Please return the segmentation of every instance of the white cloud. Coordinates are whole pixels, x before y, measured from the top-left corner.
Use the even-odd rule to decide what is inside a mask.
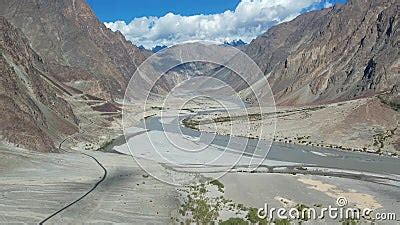
[[[219,14],[184,16],[169,13],[161,17],[146,17],[136,18],[127,25],[125,21],[106,22],[105,25],[113,31],[119,30],[129,40],[138,46],[142,45],[148,48],[154,47],[156,45],[171,45],[186,41],[195,40],[209,40],[221,42],[241,39],[248,42],[264,32],[271,26],[294,18],[306,9],[312,9],[314,5],[321,3],[322,0],[242,0],[238,5],[234,11],[228,10]],[[328,3],[323,6],[329,6]]]

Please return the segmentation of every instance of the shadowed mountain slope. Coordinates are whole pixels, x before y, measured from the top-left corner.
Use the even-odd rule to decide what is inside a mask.
[[[122,97],[127,83],[139,64],[144,61],[145,57],[141,51],[124,37],[120,32],[113,32],[97,19],[96,16],[84,0],[0,0],[0,14],[7,18],[13,25],[21,29],[28,39],[31,46],[48,64],[50,72],[59,80],[88,94],[108,100]]]
[[[64,136],[77,132],[78,129],[76,125],[78,122],[69,104],[64,100],[62,96],[67,94],[60,84],[59,86],[49,78],[48,68],[43,62],[42,58],[30,48],[28,41],[21,32],[11,25],[4,17],[0,17],[0,71],[1,75],[0,80],[0,96],[1,114],[0,125],[1,129],[0,134],[3,140],[22,146],[26,148],[41,151],[56,151],[56,145]]]

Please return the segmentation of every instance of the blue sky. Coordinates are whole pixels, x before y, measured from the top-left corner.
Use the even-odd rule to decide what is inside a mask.
[[[155,16],[160,17],[165,15],[170,12],[186,16],[201,14],[210,14],[221,13],[227,10],[234,10],[240,1],[241,0],[115,0],[111,2],[108,0],[87,0],[87,1],[101,21],[106,22],[121,20],[129,22],[135,18],[146,16]]]
[[[86,0],[99,18],[108,27],[114,31],[118,30],[122,32],[126,38],[138,46],[142,45],[148,48],[152,48],[156,45],[165,45],[169,46],[186,41],[197,40],[208,40],[221,42],[241,39],[248,42],[264,32],[274,25],[291,20],[301,14],[310,11],[332,6],[337,3],[345,3],[345,0],[116,0],[112,1],[106,0]]]

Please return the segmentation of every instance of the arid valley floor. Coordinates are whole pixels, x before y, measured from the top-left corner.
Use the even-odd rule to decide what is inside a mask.
[[[246,162],[245,157],[216,183],[209,182],[222,168],[213,166],[199,168],[188,165],[175,167],[154,156],[154,150],[145,143],[149,135],[159,136],[152,140],[159,140],[158,147],[162,149],[170,144],[163,140],[157,130],[144,132],[140,128],[136,128],[127,140],[135,142],[133,156],[140,159],[140,163],[147,171],[143,170],[124,146],[124,141],[117,141],[120,134],[115,124],[115,135],[105,136],[108,141],[96,139],[91,137],[102,137],[101,131],[92,122],[88,121],[88,126],[82,126],[81,133],[67,140],[62,144],[63,152],[46,154],[27,151],[19,148],[1,147],[1,202],[0,209],[2,222],[30,222],[37,223],[57,213],[46,221],[50,223],[97,223],[135,223],[146,224],[151,218],[152,224],[176,223],[189,221],[199,214],[208,212],[199,212],[190,207],[193,199],[205,200],[213,206],[209,209],[218,220],[225,221],[231,218],[246,218],[252,209],[262,207],[267,203],[272,207],[295,207],[301,204],[307,206],[320,206],[334,205],[337,197],[342,196],[347,198],[350,205],[360,208],[369,207],[382,212],[395,212],[399,215],[400,177],[397,158],[385,158],[382,165],[387,165],[386,169],[373,171],[353,170],[343,170],[339,168],[324,168],[320,165],[313,165],[291,161],[267,160],[254,172],[250,173],[240,166],[242,162]],[[144,115],[137,107],[130,107],[133,111],[138,110],[135,120],[156,118],[162,112],[169,115],[162,120],[167,124],[172,122],[171,118],[179,114],[195,115],[196,111],[215,109],[212,104],[199,100],[185,106],[187,110],[174,109],[173,104],[162,109],[154,106],[160,105],[156,101]],[[359,158],[354,161],[366,159],[373,164],[379,165],[379,159],[387,156],[354,152]],[[324,151],[326,156],[316,150],[310,152],[319,157],[329,157],[343,150],[333,149]],[[99,146],[103,143],[118,138],[113,143],[97,151],[85,150],[89,146]],[[289,144],[292,151],[303,151],[309,146]],[[158,180],[175,180],[184,186],[174,186]],[[309,221],[305,223],[338,223],[329,219],[320,221]],[[196,140],[186,140],[182,137],[182,141],[187,141],[196,144]],[[82,111],[83,117],[90,113]],[[385,221],[394,224],[399,221]]]

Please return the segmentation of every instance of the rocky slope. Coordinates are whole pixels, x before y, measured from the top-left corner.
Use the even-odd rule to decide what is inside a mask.
[[[84,0],[59,0],[55,1],[49,0],[40,1],[28,0],[0,0],[0,14],[7,18],[13,25],[21,29],[28,39],[31,46],[48,64],[50,72],[59,80],[88,94],[108,100],[122,97],[127,83],[139,64],[145,59],[145,55],[135,46],[124,38],[122,34],[118,32],[114,33],[101,23]]]
[[[26,148],[41,151],[56,151],[56,145],[62,140],[64,136],[77,132],[77,120],[69,104],[64,100],[62,96],[67,94],[62,86],[49,79],[48,69],[42,58],[30,48],[28,41],[21,32],[11,25],[5,18],[0,16],[0,82],[0,95],[1,115],[0,124],[1,130],[0,136],[4,141],[21,145]]]
[[[273,27],[264,34],[255,39],[245,48],[245,52],[255,61],[268,77],[277,102],[281,105],[302,105],[340,101],[382,94],[394,105],[399,104],[400,67],[399,50],[399,17],[400,5],[398,0],[382,0],[378,1],[366,0],[350,0],[344,5],[338,5],[334,7],[301,15],[292,21]]]
[[[78,131],[78,118],[83,119],[79,115],[83,113],[97,116],[95,120],[100,120],[102,128],[98,132],[107,133],[106,129],[120,114],[119,107],[113,101],[123,98],[126,85],[138,67],[150,54],[138,48],[124,38],[120,32],[112,32],[101,23],[84,0],[0,0],[0,11],[2,35],[1,44],[1,99],[2,112],[1,127],[1,140],[22,146],[28,149],[40,151],[55,151],[62,140],[66,137]]]

